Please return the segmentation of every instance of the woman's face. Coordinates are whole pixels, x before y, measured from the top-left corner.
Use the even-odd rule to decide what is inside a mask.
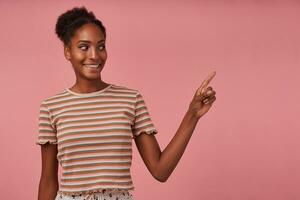
[[[107,54],[105,46],[105,39],[104,35],[100,29],[96,25],[92,24],[85,24],[76,31],[74,36],[71,38],[70,45],[65,46],[64,50],[65,58],[71,62],[75,72],[77,79],[92,80],[101,78],[100,73],[103,68],[107,58]]]

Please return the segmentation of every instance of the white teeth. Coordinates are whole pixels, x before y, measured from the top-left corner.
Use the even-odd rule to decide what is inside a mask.
[[[98,68],[99,67],[99,63],[98,65],[91,64],[89,65],[84,65],[87,67],[94,68]]]

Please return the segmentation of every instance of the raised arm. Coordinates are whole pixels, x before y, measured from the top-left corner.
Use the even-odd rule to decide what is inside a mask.
[[[59,187],[58,184],[58,162],[56,157],[57,155],[57,145],[55,144],[51,144],[47,143],[42,145],[41,144],[42,165],[42,170],[39,184],[38,195],[38,200],[54,200],[56,196]]]
[[[216,99],[215,95],[215,91],[213,91],[212,87],[208,87],[209,83],[215,75],[217,73],[213,72],[201,85],[197,90],[192,101],[189,106],[188,110],[185,115],[175,135],[165,149],[161,152],[159,145],[154,135],[145,134],[141,134],[135,138],[135,142],[139,152],[145,164],[152,175],[156,179],[161,182],[165,182],[173,172],[183,154],[190,139],[196,126],[199,119],[209,110],[213,103]]]

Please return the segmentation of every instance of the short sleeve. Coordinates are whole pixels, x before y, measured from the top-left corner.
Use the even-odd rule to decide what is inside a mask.
[[[42,145],[47,143],[48,142],[51,144],[57,144],[57,137],[56,133],[57,133],[55,126],[53,126],[52,121],[51,114],[49,110],[44,102],[42,102],[40,106],[39,116],[38,125],[38,135],[37,139],[35,143],[38,145]]]
[[[157,131],[152,121],[146,105],[144,100],[141,94],[138,92],[136,97],[135,110],[135,114],[134,121],[132,129],[133,133],[133,138],[135,138],[143,132],[144,132],[147,134],[157,134]]]

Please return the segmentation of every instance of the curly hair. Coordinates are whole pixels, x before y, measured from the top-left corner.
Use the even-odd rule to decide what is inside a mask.
[[[63,43],[65,45],[69,45],[70,43],[71,38],[75,35],[76,30],[80,28],[82,26],[89,23],[95,24],[101,30],[104,35],[105,39],[106,37],[106,30],[104,26],[101,21],[97,19],[93,13],[94,12],[88,12],[86,8],[84,7],[75,7],[72,9],[67,11],[59,16],[57,20],[56,25],[55,31],[58,37]]]

